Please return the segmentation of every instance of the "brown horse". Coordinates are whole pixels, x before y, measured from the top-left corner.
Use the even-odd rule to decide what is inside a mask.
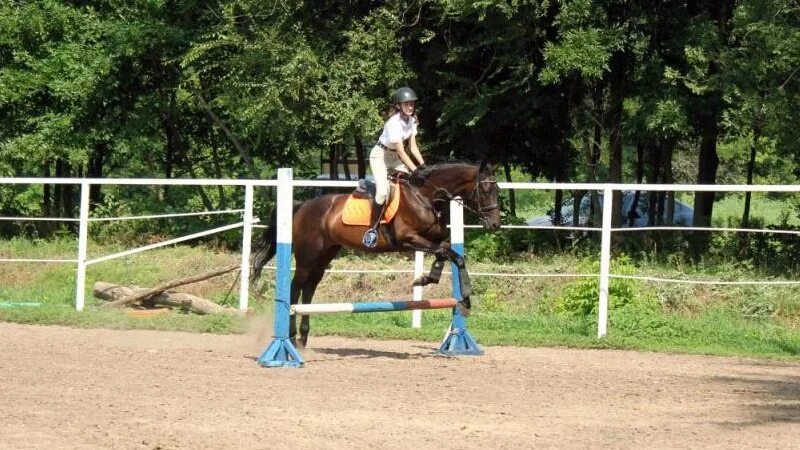
[[[493,175],[495,166],[490,164],[444,163],[424,169],[409,180],[404,177],[400,178],[401,202],[393,221],[380,227],[377,246],[371,249],[365,248],[361,242],[367,226],[345,225],[342,221],[343,208],[349,194],[329,194],[320,196],[295,206],[293,218],[292,239],[295,258],[295,272],[291,285],[290,304],[295,305],[301,295],[303,304],[311,303],[314,293],[326,269],[342,247],[379,253],[393,251],[421,251],[434,254],[436,259],[429,274],[415,280],[414,285],[425,285],[438,282],[445,262],[452,261],[458,267],[462,298],[460,306],[469,310],[471,289],[463,258],[450,248],[450,244],[444,241],[447,229],[446,217],[450,200],[460,196],[465,207],[477,213],[486,230],[495,231],[500,228],[500,213],[498,205],[498,187]],[[269,227],[255,251],[252,278],[255,282],[265,264],[276,254],[276,215],[273,211]],[[300,346],[306,346],[309,330],[309,316],[302,316],[300,331]],[[291,316],[289,337],[295,345],[296,326],[295,318]]]

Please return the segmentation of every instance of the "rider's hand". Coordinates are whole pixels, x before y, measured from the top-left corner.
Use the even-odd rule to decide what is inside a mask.
[[[421,186],[425,180],[424,176],[420,169],[424,169],[424,165],[420,166],[416,166],[418,167],[410,173],[409,177],[409,181],[412,185],[417,186]]]

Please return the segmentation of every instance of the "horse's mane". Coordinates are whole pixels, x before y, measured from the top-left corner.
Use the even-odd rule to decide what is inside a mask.
[[[449,170],[456,169],[475,168],[477,164],[473,162],[464,160],[453,160],[455,161],[450,161],[438,163],[431,165],[427,166],[420,172],[423,177],[427,177],[431,173],[438,170]]]

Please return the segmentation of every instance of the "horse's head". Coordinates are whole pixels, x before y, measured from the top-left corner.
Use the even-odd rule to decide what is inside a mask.
[[[455,197],[461,197],[465,206],[477,214],[485,228],[493,232],[500,228],[500,213],[498,199],[498,188],[494,173],[496,165],[483,162],[479,166],[462,163],[445,163],[436,165],[427,169],[421,174],[425,180],[425,188],[430,188],[431,196],[450,200]]]
[[[501,222],[501,218],[498,199],[499,189],[494,174],[497,165],[483,161],[478,168],[475,184],[472,191],[471,201],[475,210],[478,214],[483,225],[487,229],[494,232],[500,228]]]

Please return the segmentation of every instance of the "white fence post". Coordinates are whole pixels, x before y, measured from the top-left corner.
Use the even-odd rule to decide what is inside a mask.
[[[78,251],[77,262],[75,310],[81,311],[84,309],[85,299],[85,286],[88,237],[89,196],[90,190],[90,183],[86,182],[81,182],[81,195],[79,219]]]
[[[415,254],[414,277],[415,280],[422,275],[424,267],[424,252],[416,251]],[[412,328],[421,328],[421,310],[412,310]],[[423,287],[421,286],[413,286],[413,301],[422,301]]]
[[[613,194],[613,189],[606,187],[603,191],[603,210],[601,240],[601,252],[599,290],[598,318],[597,333],[598,338],[604,337],[607,333],[608,311],[609,285],[610,261],[611,237]]]
[[[253,216],[253,196],[254,186],[248,183],[245,187],[245,193],[243,221],[242,246],[240,280],[239,308],[240,312],[247,312],[249,305],[250,262]]]

